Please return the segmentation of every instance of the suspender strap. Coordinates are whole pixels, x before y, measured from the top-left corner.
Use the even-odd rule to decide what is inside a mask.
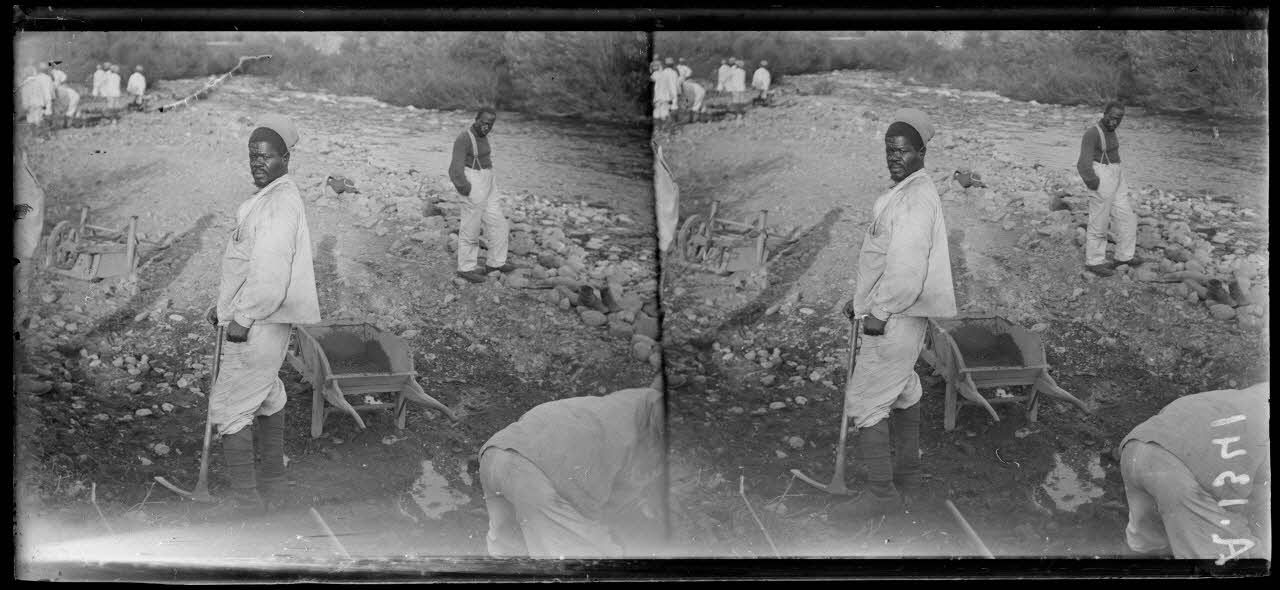
[[[482,168],[479,162],[478,143],[471,129],[469,127],[467,131],[473,150],[473,163],[476,170],[481,170]]]
[[[1100,141],[1102,146],[1103,158],[1105,164],[1110,164],[1108,153],[1108,148],[1107,143],[1103,129],[1099,125],[1095,124],[1095,127],[1098,131]]]

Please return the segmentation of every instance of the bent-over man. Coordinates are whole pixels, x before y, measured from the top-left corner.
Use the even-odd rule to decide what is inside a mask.
[[[518,267],[508,262],[509,226],[501,207],[501,200],[496,191],[490,144],[488,138],[496,122],[496,111],[486,108],[480,110],[472,125],[457,137],[454,143],[449,171],[449,176],[456,189],[463,198],[457,250],[457,275],[473,283],[483,283],[491,272],[510,273]],[[487,247],[486,268],[482,273],[478,268],[479,239],[482,226],[486,235]]]
[[[663,395],[653,387],[620,390],[609,395],[566,398],[538,405],[488,440],[481,448],[480,477],[489,514],[488,551],[494,557],[525,556],[548,558],[578,558],[636,556],[636,550],[627,542],[642,525],[662,522],[663,466],[665,457]],[[624,516],[638,511],[644,515],[628,521]]]
[[[913,367],[922,349],[929,317],[944,318],[957,314],[942,205],[933,181],[923,167],[927,143],[935,133],[927,115],[917,109],[904,109],[895,114],[885,136],[886,160],[893,188],[876,200],[858,259],[855,296],[844,308],[847,316],[865,315],[862,343],[851,380],[847,383],[844,409],[857,433],[858,454],[868,471],[868,489],[859,497],[836,507],[831,516],[841,521],[874,517],[901,510],[922,483],[919,445],[921,382]]]
[[[292,122],[282,116],[264,116],[248,140],[249,167],[257,192],[238,207],[235,226],[224,252],[218,302],[206,315],[211,322],[227,326],[219,375],[209,394],[210,418],[222,436],[223,454],[232,489],[228,500],[211,512],[210,517],[238,517],[260,515],[269,505],[283,500],[286,483],[283,448],[285,389],[278,373],[284,361],[293,325],[317,323],[320,317],[309,230],[300,191],[288,172],[291,150],[300,138]],[[255,474],[255,441],[261,461],[261,476]]]
[[[1241,390],[1220,390],[1184,396],[1167,405],[1156,415],[1136,427],[1122,440],[1119,455],[1129,513],[1126,537],[1129,547],[1140,553],[1162,553],[1188,559],[1216,559],[1219,565],[1239,557],[1270,559],[1269,381]]]
[[[680,95],[681,110],[689,113],[689,117],[690,121],[701,121],[701,116],[705,109],[704,100],[706,92],[703,86],[691,80],[686,79],[682,82]]]

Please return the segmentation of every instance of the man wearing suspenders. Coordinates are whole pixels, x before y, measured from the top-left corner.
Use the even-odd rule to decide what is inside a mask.
[[[1124,107],[1119,102],[1108,103],[1100,121],[1085,132],[1077,165],[1077,169],[1086,186],[1096,193],[1090,200],[1085,259],[1086,270],[1100,276],[1112,276],[1115,268],[1121,265],[1138,266],[1146,261],[1135,256],[1137,219],[1120,162],[1118,137],[1115,132],[1124,117]],[[1117,236],[1113,264],[1106,264],[1106,251],[1109,230]]]
[[[509,227],[501,208],[500,198],[495,194],[490,145],[487,138],[496,121],[496,111],[486,108],[480,110],[473,124],[455,140],[449,172],[450,179],[463,198],[457,252],[458,276],[474,283],[484,283],[488,274],[495,271],[509,273],[518,267],[507,262]],[[486,233],[487,243],[486,270],[478,270],[479,237],[482,225]]]

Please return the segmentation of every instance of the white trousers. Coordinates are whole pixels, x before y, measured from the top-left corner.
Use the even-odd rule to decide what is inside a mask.
[[[1085,263],[1091,266],[1105,263],[1108,231],[1115,234],[1117,244],[1114,257],[1116,261],[1121,262],[1133,259],[1136,245],[1137,217],[1133,210],[1130,193],[1120,164],[1103,164],[1095,162],[1091,165],[1099,178],[1099,187],[1090,198]]]
[[[929,318],[895,315],[887,321],[884,334],[880,336],[861,335],[861,346],[856,359],[853,376],[846,387],[844,410],[855,428],[868,428],[888,417],[892,409],[906,409],[919,402],[923,392],[920,380],[914,368],[923,346]]]
[[[654,109],[653,118],[657,120],[664,120],[668,118],[671,110],[671,101],[663,100],[654,100]]]
[[[620,557],[622,552],[608,527],[584,515],[556,491],[551,481],[536,465],[516,452],[494,447],[482,452],[479,474],[490,523],[486,538],[488,551],[491,557],[578,558]]]
[[[1222,508],[1215,497],[1198,483],[1193,473],[1174,455],[1158,445],[1131,439],[1121,450],[1121,472],[1130,515],[1126,530],[1126,540],[1131,549],[1140,553],[1171,553],[1179,559],[1227,559],[1233,551],[1244,551],[1237,557],[1270,559],[1270,523],[1261,521],[1258,513],[1246,511],[1235,512]]]
[[[255,416],[270,416],[283,409],[287,400],[284,385],[278,375],[284,362],[291,334],[291,324],[275,324],[256,322],[249,328],[248,341],[241,343],[223,342],[221,364],[217,381],[212,387],[209,396],[211,419],[221,435],[231,435],[252,424]]]
[[[477,170],[473,168],[466,168],[463,172],[471,185],[470,196],[462,199],[461,221],[457,257],[458,271],[471,271],[477,269],[478,261],[480,233],[483,225],[488,246],[486,265],[492,267],[499,267],[507,263],[508,249],[509,227],[501,207],[501,199],[496,195],[493,169]]]

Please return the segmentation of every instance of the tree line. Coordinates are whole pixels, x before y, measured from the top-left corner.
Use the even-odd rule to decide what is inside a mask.
[[[662,56],[686,57],[700,77],[712,77],[722,58],[734,56],[753,63],[765,58],[776,77],[844,69],[870,69],[890,71],[922,83],[943,84],[963,89],[995,91],[1009,98],[1059,104],[1101,104],[1112,99],[1156,110],[1254,116],[1267,112],[1267,32],[1241,31],[966,31],[956,45],[946,44],[936,35],[924,32],[841,33],[824,31],[786,32],[665,32],[655,35],[654,52]]]
[[[348,95],[367,95],[391,104],[440,109],[471,109],[486,106],[541,115],[635,122],[647,117],[648,91],[648,34],[631,32],[342,32],[336,51],[327,51],[297,34],[240,32],[78,32],[37,34],[23,40],[20,60],[61,60],[73,83],[85,83],[98,63],[108,61],[128,67],[144,64],[149,78],[155,81],[220,74],[234,67],[240,55],[272,54],[272,59],[245,65],[245,74],[271,76],[299,88]]]

